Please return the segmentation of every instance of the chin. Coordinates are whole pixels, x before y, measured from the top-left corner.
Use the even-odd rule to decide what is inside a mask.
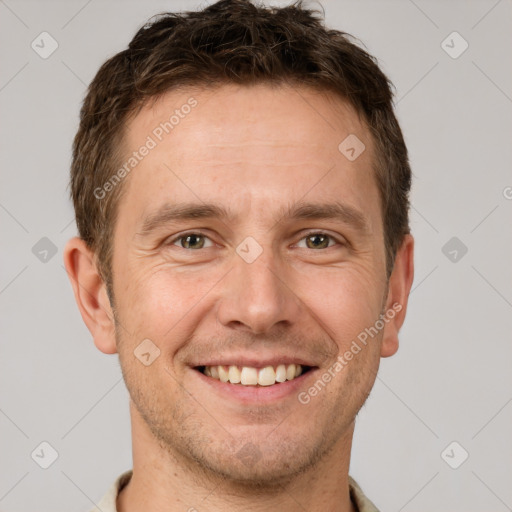
[[[276,488],[282,491],[282,487],[312,468],[322,457],[329,450],[330,446],[322,446],[322,439],[318,439],[316,445],[312,444],[313,436],[302,433],[294,438],[288,437],[284,439],[276,434],[273,442],[268,442],[271,435],[266,428],[266,433],[257,441],[253,436],[251,440],[244,436],[236,436],[236,446],[232,439],[220,444],[218,440],[209,442],[203,447],[196,441],[193,446],[188,446],[182,455],[190,459],[208,479],[214,477],[229,481],[231,485],[239,486],[245,490],[265,488],[269,489]]]

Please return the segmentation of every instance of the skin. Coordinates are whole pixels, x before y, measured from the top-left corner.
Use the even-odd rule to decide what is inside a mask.
[[[413,237],[406,236],[397,254],[392,276],[386,281],[384,239],[379,196],[372,168],[373,145],[367,128],[347,102],[334,95],[304,88],[224,85],[214,90],[171,91],[142,109],[128,124],[125,141],[128,155],[142,144],[156,126],[193,96],[199,104],[139,163],[122,184],[124,188],[115,228],[113,256],[115,311],[108,300],[105,286],[98,273],[95,256],[78,237],[67,242],[64,259],[80,311],[98,349],[107,354],[118,353],[130,399],[133,445],[133,477],[118,498],[118,511],[261,511],[266,510],[355,511],[348,492],[348,472],[355,417],[373,387],[381,358],[393,355],[398,348],[398,333],[404,320],[413,277]],[[299,356],[317,368],[304,376],[298,390],[276,401],[242,403],[229,394],[213,391],[191,365],[232,354]],[[185,220],[161,225],[150,233],[142,234],[143,220],[165,203],[193,202],[223,205],[234,217],[228,221],[212,218]],[[349,348],[353,340],[396,303],[402,308],[372,340],[307,404],[300,404],[296,392],[308,390]],[[299,201],[327,204],[339,201],[359,211],[366,218],[367,231],[339,219],[288,219],[282,210]],[[352,163],[337,148],[350,133],[365,143],[367,149]],[[235,250],[248,235],[254,238],[264,251],[253,263],[247,263]],[[161,352],[150,366],[143,365],[133,354],[143,339],[150,339]],[[188,246],[175,236],[185,232],[206,235]],[[247,465],[238,455],[243,446],[249,446],[254,459]],[[311,231],[331,236],[314,245],[307,236]]]

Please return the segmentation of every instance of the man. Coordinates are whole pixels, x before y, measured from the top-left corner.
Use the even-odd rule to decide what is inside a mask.
[[[117,353],[130,397],[134,468],[120,476],[96,509],[105,512],[288,510],[366,512],[378,510],[348,474],[355,418],[373,387],[381,358],[395,354],[413,277],[413,240],[408,227],[408,196],[411,179],[406,147],[393,111],[390,84],[373,59],[339,31],[328,31],[316,14],[299,5],[280,8],[258,7],[245,0],[223,0],[201,11],[162,15],[138,32],[128,47],[103,65],[89,87],[74,144],[71,187],[80,237],[68,241],[64,259],[80,311],[98,349],[107,354]]]

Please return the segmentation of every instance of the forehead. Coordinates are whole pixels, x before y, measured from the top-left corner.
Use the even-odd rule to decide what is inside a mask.
[[[123,185],[126,189],[120,204],[119,213],[133,223],[139,223],[163,204],[187,202],[229,203],[233,208],[263,214],[271,207],[281,209],[300,199],[344,201],[357,208],[378,211],[379,200],[372,167],[373,157],[373,144],[368,130],[354,109],[344,100],[333,94],[300,87],[262,85],[246,86],[224,85],[211,90],[198,89],[174,90],[146,104],[127,126],[125,139],[126,157],[139,152],[136,164]],[[351,160],[341,150],[346,139],[356,142],[355,151],[365,148],[358,158]]]
[[[242,144],[254,147],[260,144],[269,148],[276,147],[305,145],[310,150],[315,148],[328,156],[338,156],[338,145],[340,138],[351,133],[367,138],[367,129],[353,107],[345,100],[333,93],[298,86],[262,84],[247,86],[228,85],[215,86],[211,89],[195,88],[171,91],[155,99],[150,99],[128,125],[126,141],[131,148],[135,148],[144,136],[151,135],[159,145],[170,146],[175,142],[174,152],[179,154],[189,146],[180,144],[186,138],[195,142],[200,152],[193,153],[201,155],[222,145],[223,149],[236,145],[241,151],[249,149]]]

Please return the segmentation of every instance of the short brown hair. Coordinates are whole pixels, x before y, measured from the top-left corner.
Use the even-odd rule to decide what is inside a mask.
[[[94,191],[104,185],[115,172],[122,157],[123,132],[129,119],[136,115],[148,99],[158,97],[176,87],[191,86],[213,86],[231,83],[245,85],[269,82],[302,85],[325,91],[333,91],[350,103],[364,120],[373,136],[376,152],[373,164],[380,195],[385,241],[387,278],[391,274],[396,253],[409,229],[408,211],[411,174],[405,142],[393,110],[391,83],[379,67],[375,59],[353,42],[354,38],[345,32],[326,29],[320,16],[316,11],[305,9],[302,0],[281,8],[257,6],[247,0],[222,0],[200,11],[161,14],[154,17],[136,33],[126,50],[119,52],[102,65],[89,87],[81,110],[79,128],[74,140],[71,173],[71,190],[79,235],[95,253],[100,273],[110,293],[112,282],[112,241],[118,204],[123,187],[119,185],[99,200]]]

